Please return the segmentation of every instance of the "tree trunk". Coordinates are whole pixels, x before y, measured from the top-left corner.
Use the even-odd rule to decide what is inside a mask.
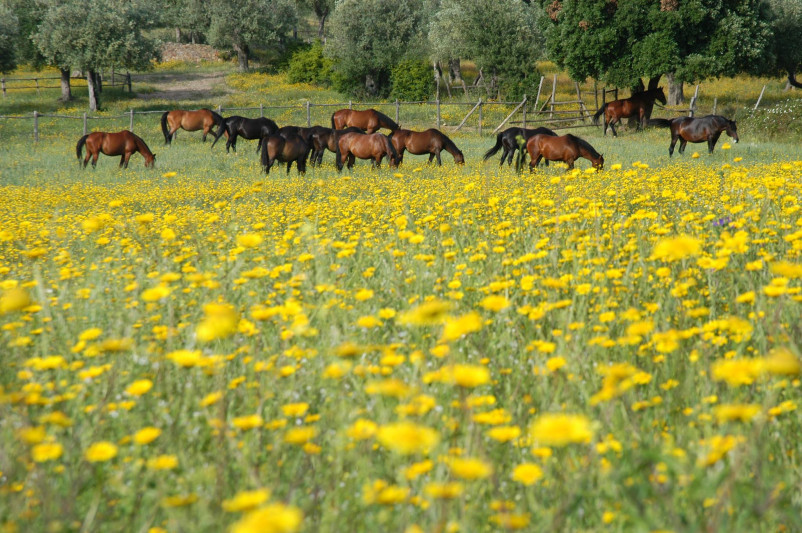
[[[96,84],[97,73],[93,70],[89,69],[87,73],[88,92],[89,100],[89,107],[90,111],[96,111],[100,108],[99,96],[97,91]]]
[[[175,41],[176,43],[180,43],[181,41],[181,29],[178,27],[176,27],[175,30]]]
[[[365,88],[367,93],[374,96],[377,92],[377,85],[372,75],[366,73],[365,80]]]
[[[235,44],[234,49],[237,53],[239,68],[239,70],[243,72],[249,70],[249,64],[248,49],[247,45],[241,45]]]
[[[788,75],[788,81],[791,86],[798,88],[802,88],[802,82],[797,81],[795,72],[789,70]]]
[[[683,81],[676,82],[674,73],[668,73],[666,76],[668,83],[668,105],[682,105],[685,101],[683,90]]]
[[[319,16],[318,22],[318,38],[323,42],[325,42],[325,23],[328,13]]]
[[[102,78],[101,73],[100,71],[96,71],[94,75],[95,77],[95,84],[96,90],[98,94],[101,94],[103,89],[102,84]]]
[[[61,100],[65,102],[72,100],[71,94],[70,69],[60,69],[61,77]]]

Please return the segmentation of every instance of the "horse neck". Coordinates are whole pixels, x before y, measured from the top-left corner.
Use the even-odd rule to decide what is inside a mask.
[[[136,146],[138,150],[144,157],[148,158],[152,158],[153,156],[152,152],[149,149],[145,143],[141,138],[136,135],[132,133]]]
[[[453,141],[451,141],[446,135],[442,135],[443,142],[445,150],[453,156],[455,157],[459,154],[459,150]]]
[[[577,143],[578,148],[580,156],[585,158],[595,163],[601,156],[593,150],[589,149],[581,143]]]

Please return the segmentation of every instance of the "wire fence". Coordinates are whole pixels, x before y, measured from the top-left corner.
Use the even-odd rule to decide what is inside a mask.
[[[6,98],[8,91],[36,89],[38,95],[42,89],[61,89],[61,77],[54,77],[46,77],[0,78],[0,86],[3,98]],[[112,72],[110,80],[102,79],[102,87],[127,87],[129,93],[132,93],[132,79],[130,73],[115,76]],[[70,76],[70,88],[82,87],[83,88],[87,87],[87,81],[85,77]],[[49,80],[58,80],[60,84],[51,84]],[[33,82],[35,84],[21,85],[17,83],[28,83]]]

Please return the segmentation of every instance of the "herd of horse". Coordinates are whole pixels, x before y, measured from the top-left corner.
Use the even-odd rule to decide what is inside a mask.
[[[386,115],[373,109],[363,110],[341,109],[331,116],[331,128],[322,126],[279,126],[270,118],[224,117],[208,108],[192,111],[176,110],[165,112],[160,119],[165,144],[171,144],[178,130],[202,131],[204,143],[210,132],[214,137],[212,149],[221,137],[226,136],[226,151],[236,150],[237,139],[258,140],[257,149],[263,169],[267,174],[275,163],[287,163],[287,173],[295,161],[299,173],[305,173],[307,161],[313,166],[320,165],[326,150],[334,152],[338,172],[345,166],[352,168],[356,158],[370,160],[373,167],[379,167],[386,156],[391,167],[401,165],[405,151],[415,155],[429,155],[429,163],[435,160],[441,165],[441,152],[445,150],[452,155],[456,164],[465,164],[464,155],[449,137],[434,128],[420,132],[404,129]],[[679,117],[672,119],[649,119],[656,101],[667,103],[662,87],[635,94],[629,98],[605,103],[594,115],[594,125],[604,115],[604,136],[608,129],[616,136],[615,124],[626,118],[636,118],[639,130],[647,125],[670,128],[672,138],[668,156],[673,155],[675,144],[680,141],[679,153],[683,153],[687,143],[707,142],[710,154],[723,131],[738,142],[736,122],[718,115],[699,117]],[[578,158],[588,159],[596,170],[603,170],[604,158],[587,141],[571,134],[560,136],[548,128],[531,129],[512,127],[499,133],[495,144],[484,156],[484,161],[503,149],[500,165],[511,164],[517,150],[516,167],[520,169],[529,155],[531,172],[542,160],[566,162],[570,171]],[[143,155],[146,167],[154,166],[155,156],[141,138],[129,131],[114,133],[96,132],[80,137],[76,147],[77,156],[85,169],[90,159],[94,168],[100,153],[111,156],[121,156],[120,167],[127,168],[130,157],[135,151]],[[84,145],[88,151],[81,162]],[[389,134],[378,133],[382,129],[389,129]]]

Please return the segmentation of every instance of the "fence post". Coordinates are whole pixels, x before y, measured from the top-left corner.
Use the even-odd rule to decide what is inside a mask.
[[[537,110],[538,111],[537,107],[541,93],[542,85],[545,78],[546,77],[542,76],[541,77],[538,88],[536,99],[534,102],[534,109],[537,114]]]
[[[264,106],[261,102],[260,104],[260,118],[263,117],[264,117],[264,109],[263,111]]]
[[[33,112],[34,124],[34,142],[38,143],[39,139],[39,123],[38,119],[39,115],[37,110]]]
[[[758,107],[762,99],[766,86],[764,85],[762,89],[758,99],[755,105],[753,110],[757,110]]]
[[[436,101],[436,128],[440,130],[441,118],[441,113],[440,102],[439,97]]]
[[[478,111],[479,113],[478,118],[479,116],[478,132],[481,137],[482,133],[483,111],[483,105],[481,97],[479,100],[479,107]]]
[[[522,125],[525,130],[526,128],[526,106],[525,104],[522,108]],[[524,100],[522,101],[526,102],[526,95],[524,95]]]
[[[39,79],[38,78],[34,78],[34,79],[36,86],[37,95],[41,94],[40,93]]]
[[[348,109],[352,109],[352,102],[353,101],[349,100],[348,105]]]
[[[714,97],[713,109],[712,114],[714,114],[715,116],[717,109],[717,97]]]
[[[399,121],[399,102],[397,98],[395,101],[395,122],[398,123]]]
[[[553,76],[553,84],[551,98],[550,103],[551,101],[550,108],[550,119],[553,119],[554,111],[555,106],[554,105],[556,94],[557,75],[555,73]]]
[[[597,84],[597,80],[594,79],[594,93],[595,109],[599,109],[598,93]]]
[[[134,110],[132,109],[130,109],[130,118],[129,131],[133,132],[134,128]]]
[[[132,82],[130,72],[127,72],[126,76],[126,80],[128,87],[129,94],[130,93],[132,93]]]
[[[83,135],[87,135],[88,134],[87,119],[87,114],[85,111],[83,114]]]
[[[307,127],[311,127],[311,113],[310,109],[311,105],[309,100],[307,100],[306,103],[306,109]]]
[[[5,78],[2,78],[0,81],[2,85],[2,90],[3,96],[5,99],[6,95],[6,86],[5,82],[6,82]]]

